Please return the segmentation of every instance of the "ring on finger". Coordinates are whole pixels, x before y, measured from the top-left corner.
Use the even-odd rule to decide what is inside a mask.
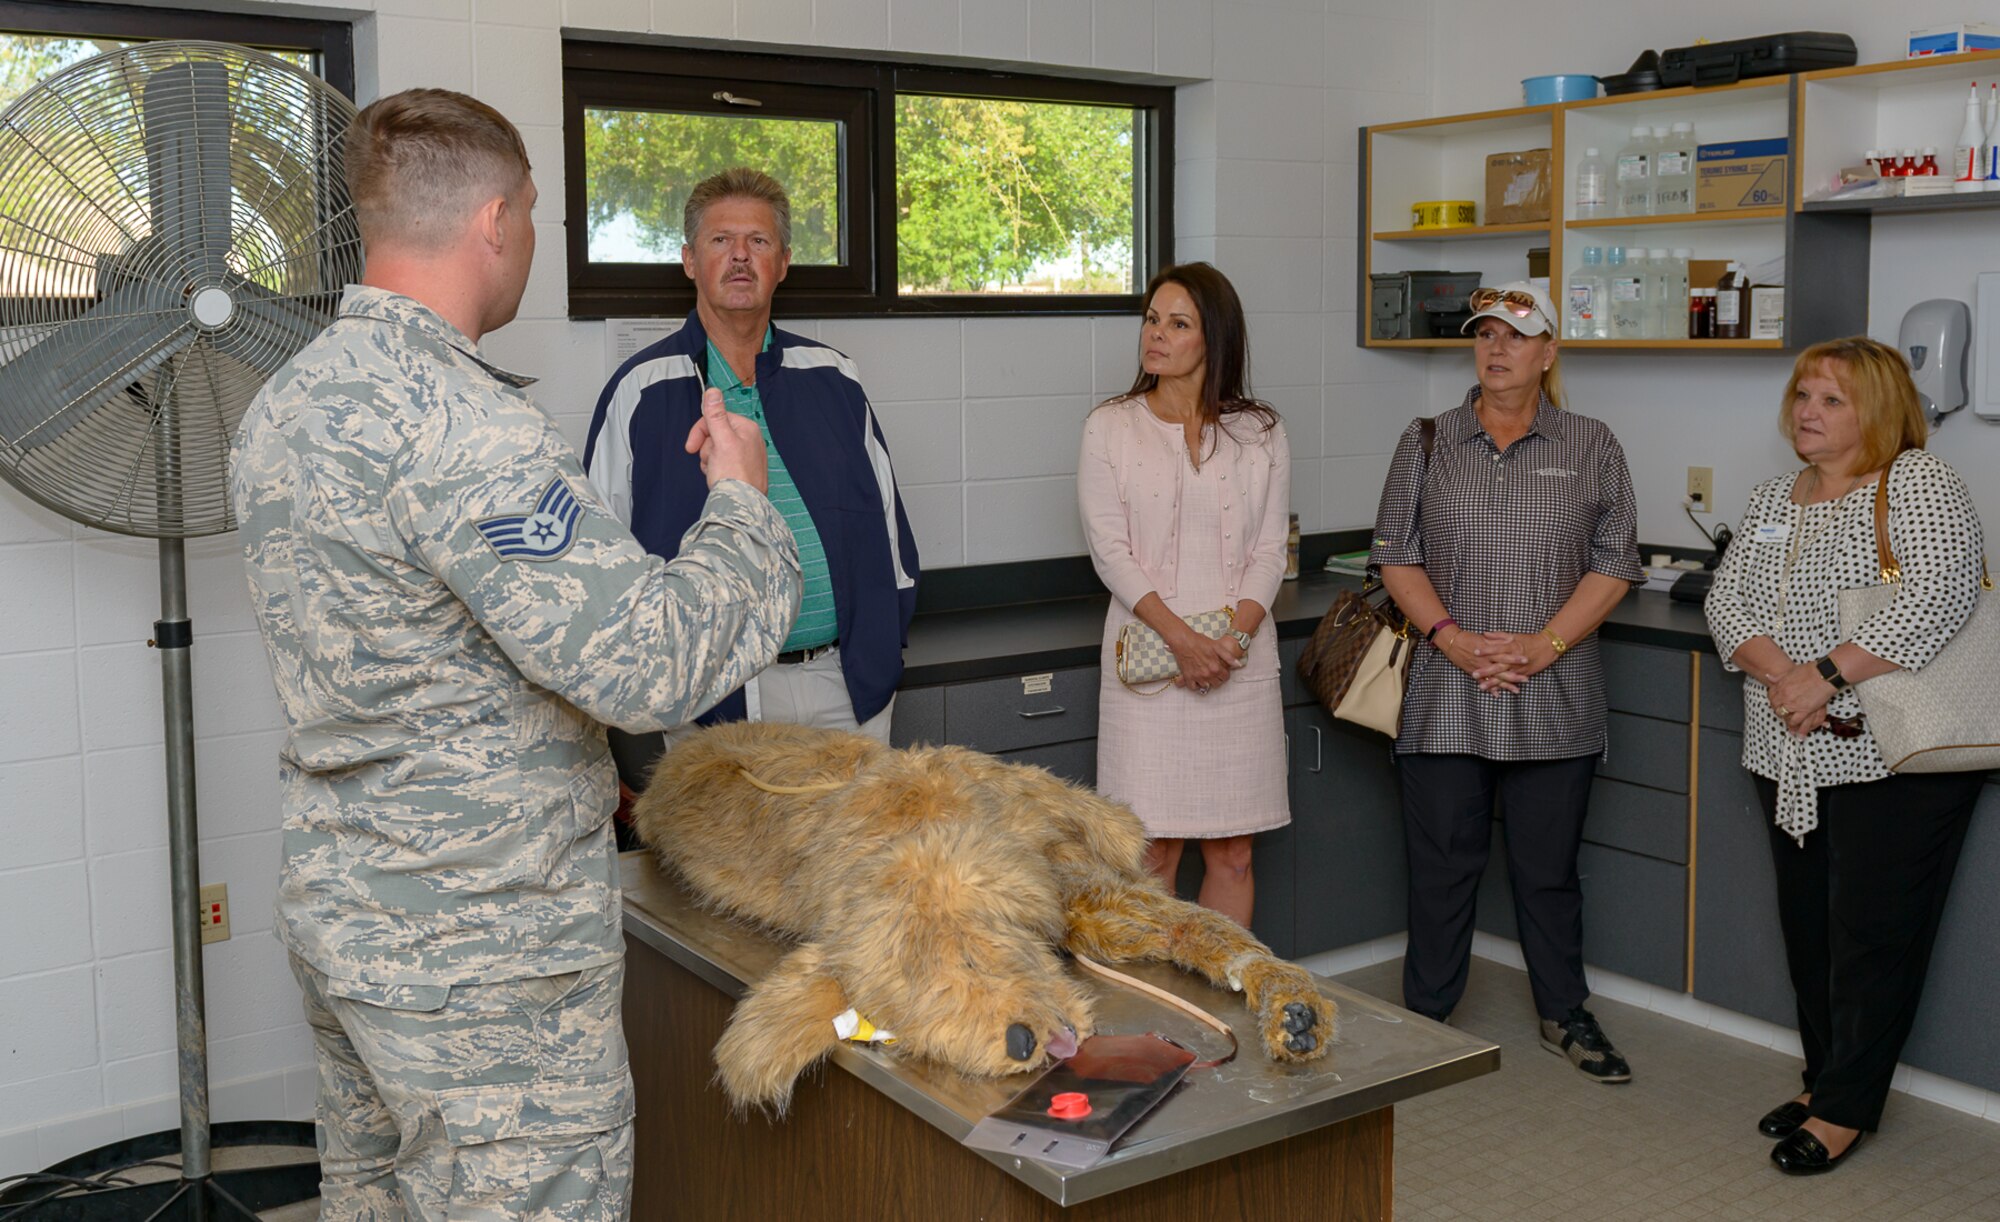
[[[1790,708],[1780,705],[1776,711],[1782,717],[1790,717],[1792,714]]]

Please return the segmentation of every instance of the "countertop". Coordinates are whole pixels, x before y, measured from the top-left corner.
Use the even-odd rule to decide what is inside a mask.
[[[902,687],[918,687],[1004,676],[1027,670],[1050,670],[1098,664],[1109,594],[1089,597],[918,615],[910,628]],[[1678,649],[1715,651],[1700,604],[1674,601],[1661,591],[1634,590],[1614,609],[1599,633],[1606,639]],[[1282,639],[1307,636],[1343,589],[1359,589],[1360,577],[1310,571],[1282,585],[1271,616]]]
[[[1240,996],[1212,989],[1198,978],[1161,964],[1136,964],[1120,969],[1190,1000],[1233,1025],[1242,1049],[1227,1066],[1193,1072],[1182,1086],[1128,1134],[1105,1160],[1081,1172],[1008,1155],[972,1151],[1059,1204],[1075,1204],[1347,1119],[1498,1069],[1498,1046],[1326,980],[1318,983],[1339,1005],[1337,1040],[1330,1055],[1306,1067],[1281,1067],[1262,1057],[1253,1019]],[[648,854],[638,851],[621,856],[626,933],[736,999],[782,955],[784,946],[750,926],[700,910]],[[981,1081],[868,1047],[846,1044],[833,1053],[833,1064],[884,1093],[956,1141],[1028,1085],[1029,1077]],[[1079,973],[1080,982],[1096,994],[1100,1030],[1112,1032],[1158,1031],[1208,1056],[1221,1051],[1219,1037],[1192,1019],[1128,989]]]

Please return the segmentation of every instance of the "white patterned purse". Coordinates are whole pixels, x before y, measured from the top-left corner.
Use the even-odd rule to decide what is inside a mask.
[[[1138,684],[1161,683],[1160,687],[1139,694],[1151,695],[1163,690],[1180,674],[1177,659],[1160,634],[1142,622],[1135,619],[1122,627],[1115,645],[1117,676],[1123,684],[1135,691],[1139,691]],[[1185,622],[1199,634],[1218,640],[1232,629],[1234,620],[1234,607],[1227,606],[1185,618]]]
[[[2000,612],[1982,559],[1981,588],[1972,614],[1930,662],[1918,670],[1894,670],[1854,685],[1868,728],[1888,768],[1895,773],[1984,770],[2000,767],[2000,695],[1993,682],[2000,673]],[[1851,639],[1861,622],[1893,601],[1902,574],[1888,542],[1888,471],[1877,483],[1874,509],[1881,585],[1838,590],[1839,626],[1843,639]]]

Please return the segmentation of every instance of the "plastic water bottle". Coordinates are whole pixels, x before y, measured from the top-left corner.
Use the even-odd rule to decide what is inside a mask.
[[[1951,176],[1955,181],[1953,191],[1959,193],[1983,191],[1984,177],[1980,170],[1986,159],[1984,152],[1986,137],[1976,82],[1971,85],[1965,105],[1964,118],[1954,151]]]
[[[1651,216],[1652,206],[1651,168],[1653,149],[1650,128],[1642,125],[1633,127],[1630,138],[1617,154],[1615,186],[1618,216]]]
[[[1607,290],[1603,264],[1603,251],[1599,246],[1584,247],[1582,266],[1569,278],[1567,305],[1565,316],[1565,339],[1603,339],[1609,337],[1606,315]]]
[[[1588,147],[1576,170],[1573,218],[1578,219],[1589,219],[1613,214],[1609,204],[1608,168],[1597,147]]]
[[[1611,247],[1608,253],[1608,272],[1610,307],[1610,339],[1643,339],[1646,311],[1646,279],[1643,269],[1643,252],[1636,248]]]
[[[1693,194],[1695,145],[1693,125],[1688,122],[1676,122],[1656,152],[1654,168],[1654,215],[1669,215],[1694,212]]]

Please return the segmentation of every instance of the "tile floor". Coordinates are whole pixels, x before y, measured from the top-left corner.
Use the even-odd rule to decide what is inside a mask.
[[[1596,997],[1589,1006],[1634,1069],[1634,1081],[1618,1086],[1593,1084],[1540,1046],[1525,973],[1475,957],[1467,993],[1452,1024],[1502,1045],[1501,1070],[1401,1105],[1396,1108],[1396,1217],[1404,1222],[1534,1219],[1538,1222],[1676,1219],[2000,1219],[2000,1125],[1897,1092],[1891,1094],[1881,1131],[1835,1172],[1816,1178],[1785,1177],[1768,1162],[1770,1143],[1755,1132],[1759,1116],[1798,1090],[1798,1059],[1632,1006]],[[1340,982],[1372,995],[1400,1002],[1400,958],[1340,975]]]

